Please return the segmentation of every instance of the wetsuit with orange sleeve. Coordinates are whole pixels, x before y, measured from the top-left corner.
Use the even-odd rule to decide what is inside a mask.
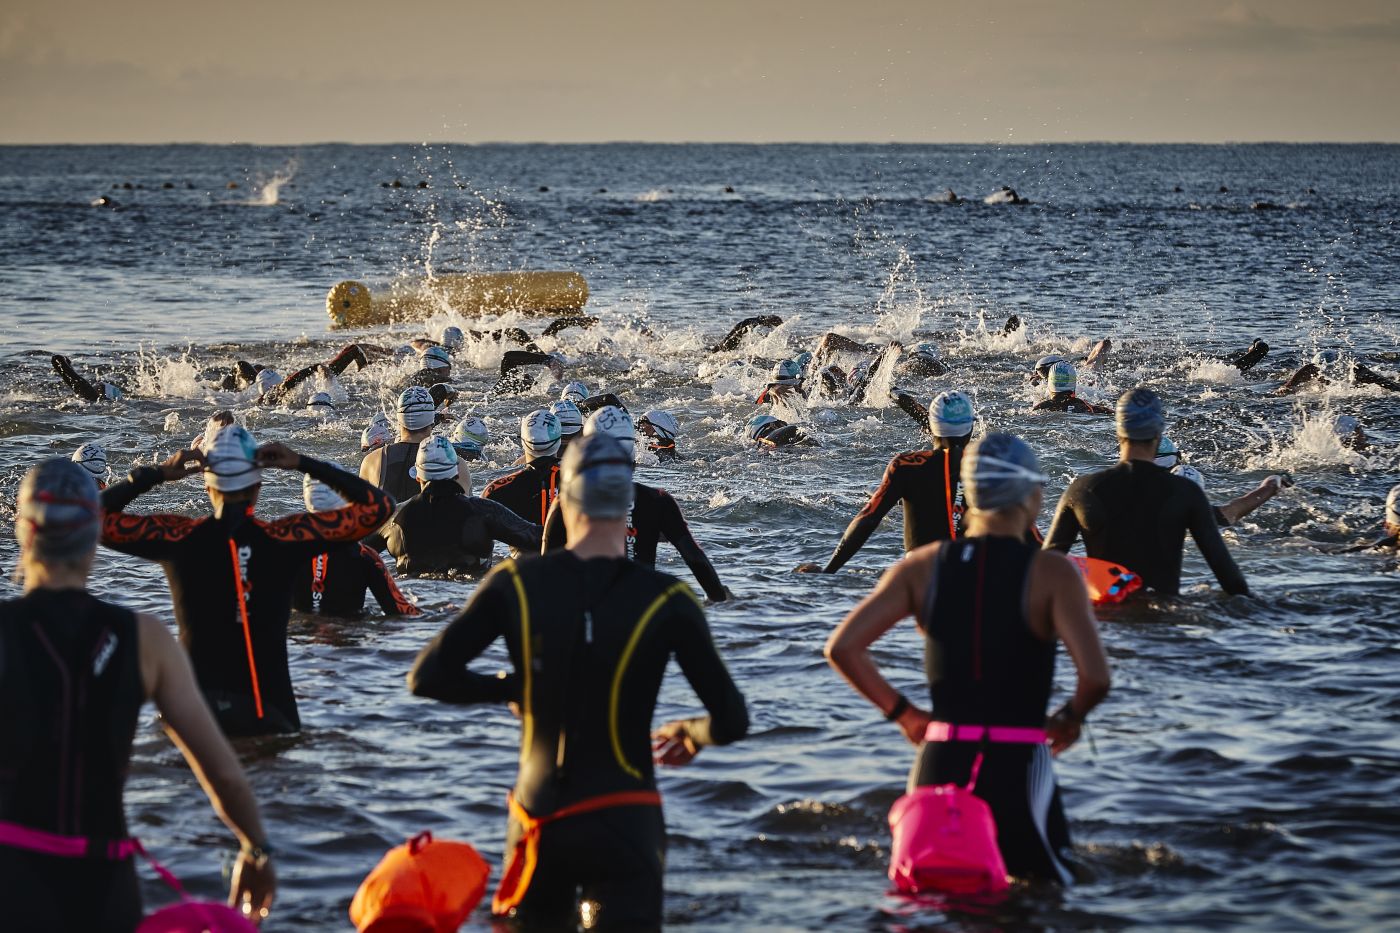
[[[544,526],[550,507],[557,495],[559,483],[559,457],[536,457],[520,470],[498,478],[488,485],[481,494],[482,498],[503,504],[513,512],[527,521]]]
[[[1101,471],[1077,477],[1061,497],[1044,548],[1068,552],[1082,532],[1088,557],[1112,561],[1139,575],[1145,586],[1167,596],[1179,594],[1184,540],[1188,530],[1226,593],[1248,594],[1248,585],[1223,542],[1211,505],[1197,484],[1147,460],[1128,460]]]
[[[649,738],[656,700],[667,665],[673,657],[709,714],[687,721],[687,733],[697,745],[726,744],[744,737],[749,726],[746,705],[713,644],[702,609],[686,584],[622,557],[582,559],[565,551],[500,564],[481,584],[463,612],[421,653],[409,678],[413,693],[457,704],[518,702],[522,717],[520,770],[513,791],[504,878],[494,902],[495,911],[529,927],[572,929],[579,893],[598,904],[598,929],[660,929],[665,836]],[[467,667],[499,638],[505,643],[514,672],[506,677],[474,672]]]
[[[379,553],[361,543],[350,542],[328,548],[304,564],[293,583],[293,608],[302,612],[344,618],[355,618],[363,614],[366,592],[371,592],[385,614],[391,616],[416,616],[421,611],[401,592]]]
[[[0,759],[0,895],[4,905],[0,927],[8,931],[132,931],[142,918],[140,890],[130,854],[114,856],[109,846],[129,837],[122,797],[136,725],[146,694],[141,675],[137,617],[130,610],[98,600],[81,589],[35,589],[22,597],[0,603]],[[86,856],[60,855],[23,837],[37,833],[85,843]]]
[[[286,644],[294,580],[305,564],[332,543],[356,541],[375,531],[389,518],[394,501],[371,484],[331,464],[301,456],[298,469],[336,491],[348,504],[342,508],[318,513],[300,513],[266,522],[254,516],[251,508],[198,518],[176,514],[135,515],[123,511],[131,502],[163,481],[159,468],[143,467],[101,493],[105,515],[101,540],[108,548],[161,563],[169,581],[181,641],[188,653],[199,685],[224,732],[234,736],[298,731],[300,722],[290,679]]]
[[[964,495],[960,477],[961,458],[966,445],[962,442],[943,449],[917,451],[898,455],[889,464],[879,485],[865,505],[851,522],[822,572],[834,573],[856,554],[896,503],[902,501],[904,508],[904,545],[906,552],[935,541],[961,537],[965,508]]]
[[[627,556],[649,567],[655,567],[659,542],[664,539],[674,546],[709,599],[716,601],[726,600],[728,594],[704,551],[694,538],[677,503],[666,491],[634,482],[634,506],[628,518],[627,535]],[[564,548],[568,544],[566,527],[557,501],[550,511],[545,524],[543,548],[546,552]]]

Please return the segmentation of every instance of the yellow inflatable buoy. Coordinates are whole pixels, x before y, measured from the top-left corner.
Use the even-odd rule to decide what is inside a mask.
[[[443,310],[472,315],[512,311],[543,315],[576,312],[584,307],[589,294],[587,282],[581,274],[574,272],[538,272],[526,271],[438,275],[431,278],[396,280],[383,294],[372,294],[367,286],[358,281],[343,281],[332,287],[327,296],[327,311],[333,327],[353,327],[423,320]]]

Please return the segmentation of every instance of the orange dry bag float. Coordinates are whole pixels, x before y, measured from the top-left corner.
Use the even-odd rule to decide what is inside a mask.
[[[348,915],[360,933],[454,933],[484,895],[490,868],[471,844],[433,839],[431,833],[423,832],[390,851],[364,880],[352,900]]]
[[[1075,563],[1083,578],[1093,605],[1113,604],[1121,602],[1134,592],[1142,588],[1143,582],[1140,576],[1113,562],[1089,557],[1070,556],[1070,560]]]

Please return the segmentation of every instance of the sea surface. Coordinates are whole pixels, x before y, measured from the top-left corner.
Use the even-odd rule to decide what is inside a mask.
[[[540,341],[568,358],[568,376],[679,417],[683,460],[640,467],[639,480],[671,490],[736,600],[708,608],[716,640],[751,705],[752,735],[661,777],[670,834],[667,924],[691,930],[1386,929],[1400,918],[1400,582],[1394,556],[1332,552],[1378,535],[1386,490],[1400,479],[1400,395],[1338,383],[1281,399],[1269,392],[1317,350],[1338,349],[1395,379],[1400,368],[1400,146],[1313,146],[418,146],[2,147],[0,157],[0,515],[9,524],[17,481],[34,461],[101,441],[119,474],[186,445],[213,408],[233,406],[255,434],[355,468],[359,433],[413,366],[405,360],[350,373],[332,387],[340,412],[320,421],[299,406],[264,411],[213,384],[236,358],[294,370],[357,338],[392,346],[463,319],[446,309],[422,326],[329,333],[323,297],[342,278],[372,284],[477,269],[575,269],[587,276],[600,326]],[[921,446],[920,430],[881,394],[871,407],[820,402],[780,415],[809,424],[822,448],[767,453],[736,438],[772,365],[833,329],[866,342],[935,342],[951,369],[946,378],[895,380],[921,398],[955,387],[974,396],[982,430],[1012,430],[1033,443],[1052,478],[1042,528],[1067,481],[1116,459],[1110,418],[1033,414],[1032,361],[1049,351],[1081,356],[1103,336],[1115,342],[1108,368],[1084,377],[1080,394],[1108,403],[1127,386],[1150,385],[1167,400],[1171,435],[1221,504],[1281,471],[1297,484],[1224,533],[1254,593],[1227,599],[1188,541],[1184,594],[1100,614],[1115,684],[1084,741],[1057,760],[1084,880],[1063,892],[1021,885],[999,906],[911,903],[888,894],[886,810],[900,792],[914,749],[825,665],[820,648],[831,630],[902,550],[898,509],[840,575],[793,575],[794,564],[826,557],[894,454]],[[518,728],[506,709],[451,707],[409,697],[403,678],[418,651],[471,595],[471,584],[407,581],[425,616],[407,621],[293,619],[291,659],[305,728],[300,736],[239,746],[279,851],[280,894],[268,930],[344,930],[354,887],[387,849],[420,830],[475,843],[498,869]],[[141,724],[126,798],[133,830],[199,894],[218,895],[230,839],[152,716]],[[516,459],[518,417],[558,394],[546,379],[525,397],[485,398],[504,347],[486,340],[468,347],[453,379],[493,431],[478,489]],[[103,550],[93,580],[98,594],[172,618],[160,568]],[[911,698],[922,692],[922,642],[906,621],[876,645],[880,665]],[[48,366],[51,352],[124,385],[125,401],[91,406],[67,396]],[[725,355],[706,351],[736,320],[759,312],[787,323]],[[161,487],[134,507],[199,514],[208,506],[198,483]],[[301,508],[298,475],[269,475],[260,509],[267,516]],[[1258,336],[1274,349],[1248,376],[1219,360]],[[1331,427],[1341,414],[1359,417],[1373,445],[1363,453],[1342,447]],[[657,716],[693,714],[698,703],[674,670]],[[1013,186],[1029,205],[982,203],[1000,185]],[[673,550],[663,547],[660,568],[691,579]],[[1055,703],[1074,681],[1062,654]],[[4,534],[0,565],[13,567],[16,548]],[[148,904],[170,897],[150,879]],[[507,319],[538,334],[542,320]],[[1001,335],[1012,312],[1025,328]]]

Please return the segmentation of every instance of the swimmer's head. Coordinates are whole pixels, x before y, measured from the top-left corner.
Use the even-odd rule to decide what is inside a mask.
[[[44,461],[29,470],[20,484],[15,510],[15,535],[22,552],[22,561],[35,560],[42,563],[81,564],[95,552],[101,524],[102,512],[96,480],[86,469],[69,459],[53,458]]]
[[[411,386],[401,393],[398,400],[397,413],[401,428],[409,432],[421,431],[431,427],[436,421],[436,405],[430,392],[422,386]]]
[[[580,433],[583,428],[583,419],[582,414],[576,403],[570,400],[562,399],[551,404],[549,409],[559,421],[561,437],[566,440]]]
[[[409,469],[409,476],[423,484],[438,480],[456,480],[459,472],[459,462],[455,451],[448,440],[440,436],[432,436],[420,442],[414,466]]]
[[[388,419],[383,413],[378,413],[366,428],[361,435],[361,449],[366,452],[386,445],[393,442],[393,432],[392,427]]]
[[[560,399],[571,401],[577,404],[590,397],[589,389],[584,383],[577,381],[572,381],[565,386],[561,393]]]
[[[970,508],[983,512],[993,512],[1021,504],[1037,496],[1049,477],[1040,472],[1036,455],[1029,445],[1015,435],[993,432],[969,446],[963,456],[961,474]]]
[[[796,385],[800,382],[801,374],[801,367],[796,360],[787,359],[776,364],[770,376],[770,383],[778,385]]]
[[[1385,519],[1387,530],[1392,533],[1400,533],[1400,483],[1390,489],[1386,500]]]
[[[1043,379],[1047,378],[1050,370],[1055,364],[1064,360],[1063,356],[1057,353],[1053,353],[1044,356],[1037,360],[1033,368],[1036,375]]]
[[[618,407],[609,405],[599,409],[592,414],[585,423],[582,434],[584,438],[597,434],[605,434],[615,439],[631,453],[635,452],[635,431],[631,415]]]
[[[939,358],[939,352],[935,344],[925,342],[915,345],[910,351],[911,356],[927,362],[936,362]]]
[[[521,418],[521,440],[527,461],[532,461],[541,457],[551,457],[558,454],[561,440],[561,433],[559,419],[547,409],[538,409]]]
[[[450,368],[451,361],[449,352],[444,346],[428,346],[422,354],[421,361],[426,368],[435,369],[445,369]]]
[[[745,426],[744,433],[749,440],[757,441],[762,438],[777,425],[779,421],[776,417],[765,414],[759,414],[751,418]]]
[[[303,474],[303,501],[308,511],[313,513],[326,512],[344,508],[347,504],[343,497],[327,485],[315,479],[309,474]]]
[[[261,469],[256,466],[257,445],[251,434],[241,426],[235,424],[220,428],[211,440],[206,442],[204,472],[206,486],[222,493],[236,492],[250,488],[261,483]]]
[[[975,422],[975,416],[971,401],[965,393],[956,390],[941,392],[932,399],[928,411],[929,424],[931,432],[935,437],[945,438],[970,436]]]
[[[454,427],[451,433],[450,442],[461,459],[479,459],[483,450],[489,439],[489,431],[483,419],[474,414],[461,419]]]
[[[90,474],[100,489],[104,487],[110,475],[107,453],[102,445],[92,442],[81,445],[73,454],[71,459]]]
[[[458,348],[464,343],[465,337],[464,333],[461,328],[454,326],[448,326],[443,330],[439,340],[442,346],[446,348],[450,351]]]
[[[255,378],[255,385],[258,391],[260,397],[267,394],[271,389],[280,384],[283,380],[280,374],[270,368],[264,368],[258,372]]]
[[[608,520],[626,519],[632,507],[634,497],[632,449],[605,433],[592,433],[569,445],[562,462],[561,497],[566,508],[593,519]]]
[[[1334,433],[1340,438],[1347,438],[1354,434],[1360,427],[1360,421],[1354,416],[1346,414],[1337,415],[1333,425]]]
[[[1119,440],[1140,441],[1150,441],[1160,437],[1165,430],[1165,419],[1161,399],[1152,391],[1145,388],[1137,388],[1126,391],[1120,396],[1116,408],[1116,427]]]
[[[1176,467],[1181,461],[1180,451],[1176,444],[1169,438],[1163,435],[1159,441],[1154,462],[1159,466],[1169,469]]]
[[[1061,360],[1054,363],[1049,369],[1047,377],[1048,390],[1052,395],[1065,392],[1074,392],[1077,387],[1077,373],[1074,366],[1066,360]]]
[[[324,417],[334,416],[336,412],[336,407],[330,394],[326,392],[317,392],[312,395],[308,402],[307,408],[314,414]]]
[[[673,447],[680,432],[680,427],[678,421],[670,412],[659,409],[647,410],[638,420],[637,426],[642,432],[656,441],[653,447]]]
[[[797,364],[799,369],[799,374],[805,373],[815,357],[811,351],[803,351],[796,356],[794,360]]]
[[[1175,475],[1191,481],[1197,485],[1204,492],[1206,488],[1205,479],[1202,473],[1194,467],[1188,464],[1179,464],[1172,468],[1171,472]]]
[[[1337,363],[1341,357],[1339,351],[1335,349],[1327,349],[1316,352],[1312,358],[1312,363],[1319,367],[1323,367]]]

